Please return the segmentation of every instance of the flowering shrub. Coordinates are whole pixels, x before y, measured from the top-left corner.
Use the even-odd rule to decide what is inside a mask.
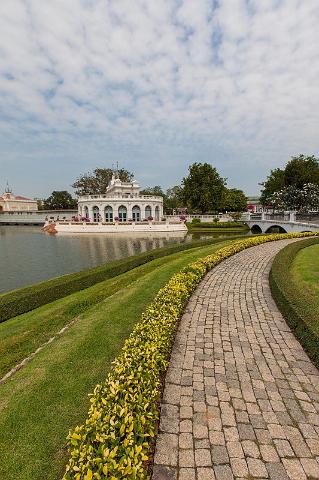
[[[152,221],[153,219],[153,217],[152,216],[148,216],[147,219],[148,221]]]
[[[186,216],[184,215],[182,215],[179,217],[181,221],[185,221],[186,220]]]
[[[68,445],[71,456],[63,480],[122,479],[134,479],[145,480],[151,478],[146,464],[152,440],[155,436],[159,415],[157,407],[161,390],[160,378],[168,366],[172,343],[178,322],[192,293],[208,271],[225,259],[246,248],[275,240],[312,236],[313,232],[302,234],[290,234],[264,235],[237,241],[202,259],[195,261],[173,276],[159,292],[143,314],[130,336],[126,341],[120,354],[113,363],[113,367],[103,385],[97,385],[91,397],[91,405],[86,422],[69,433],[68,438]]]

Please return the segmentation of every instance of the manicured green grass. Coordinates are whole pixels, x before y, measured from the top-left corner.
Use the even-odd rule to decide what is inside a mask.
[[[316,244],[299,251],[292,265],[291,271],[292,271],[294,283],[295,282],[300,285],[301,292],[306,294],[312,301],[318,302],[319,307],[319,245]],[[318,317],[318,323],[319,321],[319,315]]]
[[[280,310],[288,323],[310,357],[319,369],[319,242],[318,238],[309,238],[309,239],[290,244],[279,252],[275,257],[270,274],[270,284],[273,296]]]
[[[90,307],[98,303],[129,285],[134,281],[151,271],[157,266],[164,265],[180,254],[176,254],[163,257],[133,269],[126,273],[96,284],[92,287],[88,288],[84,292],[81,291],[50,303],[28,313],[18,316],[0,324],[0,378],[12,368],[33,352],[40,346],[46,342],[62,328],[70,322],[77,318]],[[191,251],[196,251],[197,247]]]
[[[311,317],[312,328],[319,333],[319,244],[315,244],[299,251],[294,260],[291,267],[292,280],[299,291],[299,301],[303,301],[308,311],[311,311]]]
[[[134,270],[52,303],[2,324],[0,335],[4,334],[8,347],[10,343],[10,335],[18,334],[23,345],[23,334],[27,339],[24,348],[25,353],[32,347],[32,334],[27,333],[33,319],[33,334],[39,342],[47,337],[45,331],[50,324],[50,319],[55,319],[53,333],[71,319],[72,313],[78,316],[75,324],[64,334],[43,350],[28,364],[0,387],[0,477],[9,480],[55,480],[62,476],[67,458],[65,450],[65,438],[70,428],[84,421],[89,405],[87,394],[91,392],[96,384],[103,381],[110,367],[112,359],[116,356],[142,312],[152,300],[161,286],[177,271],[196,258],[204,256],[220,248],[228,242],[222,242],[211,246],[198,248],[155,260]],[[98,303],[90,304],[90,296],[101,295]],[[78,309],[76,305],[80,300],[85,310]],[[6,358],[7,365],[14,363],[14,359]],[[111,297],[108,293],[113,288]]]

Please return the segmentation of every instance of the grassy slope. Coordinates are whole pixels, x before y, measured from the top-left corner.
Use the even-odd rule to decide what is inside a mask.
[[[303,302],[305,310],[312,314],[310,316],[312,329],[319,333],[319,243],[300,250],[295,258],[291,267],[292,281],[299,290],[297,302]]]
[[[87,395],[99,381],[103,381],[110,366],[111,360],[115,357],[139,316],[163,284],[177,271],[192,260],[220,248],[222,243],[208,247],[188,251],[171,256],[169,262],[165,259],[156,260],[140,268],[145,270],[141,276],[131,278],[129,287],[124,277],[129,276],[134,272],[129,272],[121,276],[125,287],[112,296],[89,308],[79,317],[75,325],[38,355],[22,370],[0,387],[0,478],[26,480],[55,480],[62,475],[66,459],[66,454],[63,447],[68,430],[76,424],[84,420],[89,404]],[[41,321],[45,316],[49,322],[51,309],[53,317],[58,308],[68,307],[71,296],[37,310],[31,313]],[[72,296],[82,300],[95,288],[104,286],[100,284]],[[17,329],[17,319],[12,319],[3,324],[7,328]],[[107,290],[112,282],[109,280],[103,283]],[[30,313],[19,317],[21,322]]]
[[[85,292],[81,291],[50,303],[30,312],[18,316],[0,324],[0,378],[13,367],[59,331],[65,325],[75,319],[90,307],[98,303],[129,285],[137,279],[153,270],[155,266],[163,265],[171,261],[172,258],[176,258],[178,254],[158,259],[143,265],[109,280],[106,280],[86,289]]]

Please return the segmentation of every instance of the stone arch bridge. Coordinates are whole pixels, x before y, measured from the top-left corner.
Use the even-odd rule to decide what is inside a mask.
[[[319,215],[317,218],[310,221],[306,221],[301,218],[296,218],[296,212],[289,212],[281,215],[275,214],[267,214],[263,212],[259,214],[252,214],[248,213],[243,215],[242,219],[254,233],[268,233],[275,228],[279,230],[282,233],[319,232]]]

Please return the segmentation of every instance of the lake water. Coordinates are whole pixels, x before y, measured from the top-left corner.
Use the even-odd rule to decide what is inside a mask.
[[[61,275],[92,267],[118,259],[136,254],[173,243],[191,242],[192,236],[188,234],[179,233],[143,235],[139,234],[133,234],[129,236],[116,235],[80,234],[52,235],[44,234],[39,227],[27,226],[0,226],[0,292],[4,292]],[[195,237],[197,238],[207,238],[207,234]]]

